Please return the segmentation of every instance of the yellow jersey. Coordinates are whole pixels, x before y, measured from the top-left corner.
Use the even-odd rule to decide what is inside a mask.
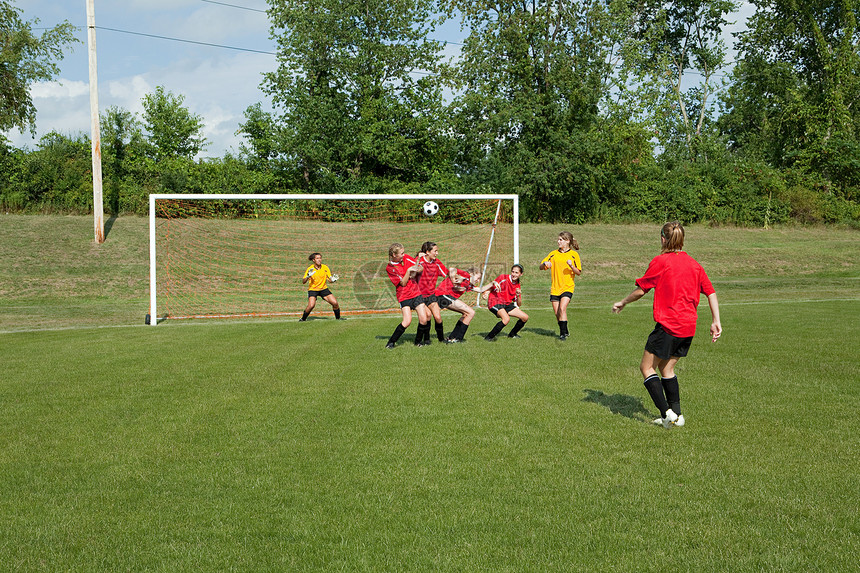
[[[565,292],[574,292],[575,285],[574,280],[575,276],[571,268],[568,264],[569,260],[577,269],[581,270],[581,260],[576,250],[570,249],[564,253],[556,249],[541,261],[541,264],[551,262],[550,270],[552,282],[551,291],[551,295],[556,296],[560,295]]]
[[[315,270],[315,266],[313,265],[309,266],[304,273],[303,278],[308,276],[311,271],[315,271],[309,278],[307,285],[308,290],[319,291],[324,290],[326,287],[327,281],[332,275],[328,267],[323,263],[320,268]]]

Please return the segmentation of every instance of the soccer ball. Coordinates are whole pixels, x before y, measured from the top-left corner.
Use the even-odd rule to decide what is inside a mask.
[[[431,217],[438,213],[439,209],[438,204],[432,201],[427,201],[423,206],[422,211],[425,216]]]

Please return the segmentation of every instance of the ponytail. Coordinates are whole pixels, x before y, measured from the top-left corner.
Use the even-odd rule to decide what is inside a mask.
[[[661,236],[665,241],[661,253],[670,252],[682,250],[684,245],[684,231],[683,227],[679,221],[674,221],[664,224],[661,230]]]

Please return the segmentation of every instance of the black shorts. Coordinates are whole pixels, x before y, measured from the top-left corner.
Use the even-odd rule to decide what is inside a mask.
[[[505,310],[507,314],[517,308],[517,305],[513,303],[510,303],[506,305],[499,304],[489,308],[490,312],[497,316],[499,310]]]
[[[316,290],[308,290],[308,297],[325,297],[330,295],[333,293],[327,288],[318,291]]]
[[[668,360],[673,357],[682,357],[687,356],[693,337],[681,338],[675,337],[665,331],[661,324],[657,323],[646,343],[645,350],[664,360]]]
[[[434,298],[441,309],[445,309],[447,308],[458,299],[451,297],[448,295],[439,295]]]
[[[439,303],[439,299],[440,298],[435,295],[423,295],[423,297],[425,304],[429,306],[431,304],[435,302]]]
[[[417,309],[417,307],[423,304],[426,304],[424,298],[420,295],[408,300],[400,301],[401,308],[409,307],[413,309]]]
[[[553,302],[559,301],[562,299],[560,298],[565,298],[572,299],[572,292],[569,291],[565,291],[559,295],[551,295],[550,297],[550,301]]]

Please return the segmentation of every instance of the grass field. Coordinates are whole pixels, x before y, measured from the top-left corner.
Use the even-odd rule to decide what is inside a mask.
[[[715,345],[706,340],[708,311],[702,306],[698,337],[678,369],[687,426],[667,431],[649,423],[656,414],[636,368],[651,321],[649,296],[615,316],[610,304],[628,293],[659,245],[657,226],[585,226],[571,229],[580,241],[584,270],[571,306],[571,340],[559,342],[547,299],[548,279],[535,265],[554,245],[556,226],[526,225],[522,231],[522,260],[527,264],[525,309],[532,317],[519,340],[482,341],[495,320],[481,310],[464,345],[413,348],[410,330],[395,351],[382,350],[398,318],[373,315],[336,323],[326,311],[304,324],[282,319],[250,321],[169,321],[157,327],[142,326],[147,307],[146,220],[124,217],[113,222],[105,245],[92,245],[91,218],[0,216],[0,569],[16,571],[482,571],[856,571],[860,555],[860,421],[860,297],[857,292],[860,235],[850,230],[687,228],[687,250],[705,265],[719,293],[725,334]]]

